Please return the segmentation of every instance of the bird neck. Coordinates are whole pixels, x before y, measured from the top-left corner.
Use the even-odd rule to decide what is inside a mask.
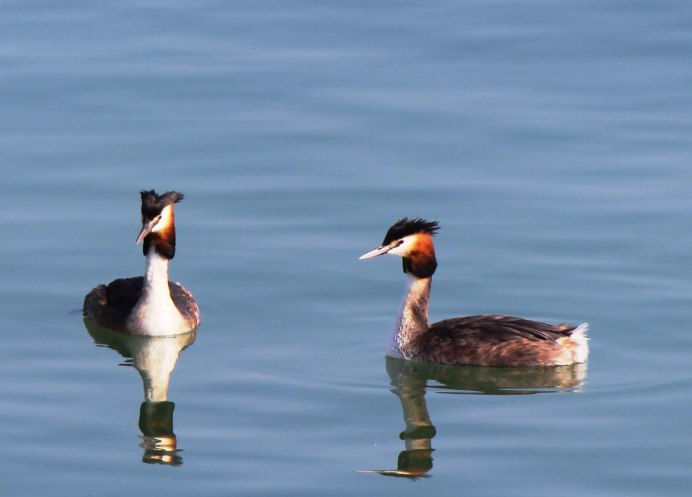
[[[152,244],[149,249],[146,256],[144,280],[143,290],[143,294],[151,298],[157,296],[165,297],[170,300],[170,293],[168,285],[168,273],[169,259],[159,254],[154,245]]]
[[[407,285],[400,313],[391,334],[387,350],[387,356],[409,359],[417,354],[417,339],[428,331],[428,308],[432,277],[419,278],[407,272]]]

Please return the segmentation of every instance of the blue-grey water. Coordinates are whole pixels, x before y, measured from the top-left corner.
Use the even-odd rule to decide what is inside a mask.
[[[0,231],[0,308],[4,319],[0,356],[0,493],[4,496],[234,495],[377,496],[688,496],[692,491],[692,373],[689,368],[692,343],[692,6],[687,2],[421,1],[97,2],[3,2],[0,23]],[[400,262],[392,257],[360,262],[356,257],[378,245],[389,225],[401,216],[421,216],[441,221],[430,319],[481,313],[507,313],[554,322],[591,323],[591,355],[587,367],[540,371],[425,367],[384,359],[384,346],[404,289]],[[139,189],[181,190],[187,197],[176,209],[178,244],[170,275],[194,291],[204,320],[196,335],[180,341],[135,341],[84,326],[80,311],[84,294],[96,284],[142,273],[144,259],[134,241],[139,228]],[[142,403],[155,390],[159,403]],[[396,473],[421,476],[414,484]]]

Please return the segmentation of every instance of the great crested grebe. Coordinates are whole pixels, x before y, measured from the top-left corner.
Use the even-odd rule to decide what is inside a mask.
[[[588,356],[587,322],[575,327],[563,324],[555,325],[505,315],[479,315],[447,319],[428,326],[428,307],[432,276],[436,270],[437,264],[432,236],[439,230],[438,222],[416,218],[412,219],[402,218],[389,228],[381,245],[377,248],[361,256],[360,259],[367,259],[386,254],[397,255],[403,258],[403,269],[408,281],[402,308],[390,337],[387,348],[387,356],[436,363],[484,366],[548,366],[567,365],[585,362]]]
[[[144,277],[116,279],[107,285],[98,285],[86,295],[83,308],[83,315],[101,326],[124,333],[154,336],[163,336],[184,333],[196,328],[200,321],[199,309],[190,291],[180,284],[168,281],[168,266],[175,253],[176,239],[173,204],[179,202],[184,198],[182,193],[171,191],[158,195],[154,190],[140,191],[142,227],[136,239],[136,243],[143,242],[143,252],[146,258]]]

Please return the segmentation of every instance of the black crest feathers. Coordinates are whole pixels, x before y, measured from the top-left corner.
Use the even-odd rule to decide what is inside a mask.
[[[439,223],[436,221],[430,221],[420,218],[414,218],[410,219],[406,217],[400,219],[389,228],[381,245],[387,245],[393,241],[411,235],[423,232],[432,236],[436,234],[439,229]]]
[[[159,195],[153,190],[143,190],[140,192],[142,205],[141,208],[143,219],[152,219],[160,214],[164,207],[179,202],[184,199],[184,195],[182,193],[174,191],[168,191],[160,195]]]

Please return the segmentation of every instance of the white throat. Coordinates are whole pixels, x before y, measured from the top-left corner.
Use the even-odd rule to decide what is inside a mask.
[[[400,313],[390,335],[387,346],[386,354],[391,357],[409,359],[417,353],[416,338],[428,331],[428,306],[431,283],[431,278],[418,278],[406,273],[407,283]]]
[[[128,320],[128,328],[135,333],[153,336],[165,336],[187,331],[185,323],[180,313],[172,301],[168,284],[168,270],[169,260],[157,253],[153,244],[152,244],[146,257],[144,280],[142,293]]]
[[[145,267],[144,284],[143,293],[158,292],[164,290],[166,294],[169,294],[168,289],[168,270],[169,260],[157,253],[153,243],[150,247],[145,260]]]

